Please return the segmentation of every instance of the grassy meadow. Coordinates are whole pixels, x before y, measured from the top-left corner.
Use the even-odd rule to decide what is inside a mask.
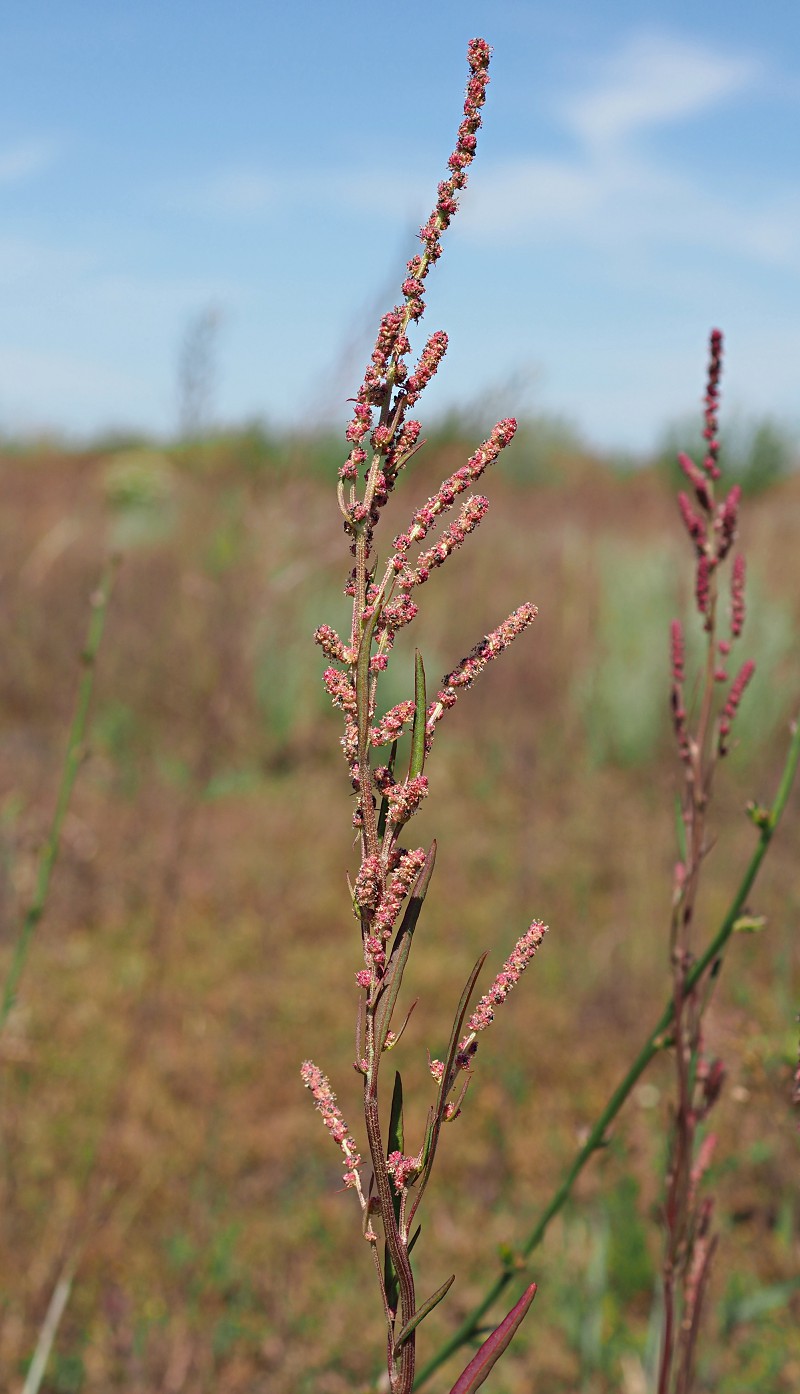
[[[54,1394],[351,1394],[372,1389],[383,1360],[379,1297],[354,1198],[341,1190],[340,1160],[299,1081],[299,1062],[310,1055],[329,1075],[351,1129],[361,1137],[353,1036],[360,946],[344,877],[355,861],[340,725],[319,680],[325,662],[310,638],[318,623],[345,624],[347,551],[334,494],[337,442],[243,433],[166,451],[136,445],[79,453],[43,447],[0,457],[0,721],[0,964],[7,965],[49,824],[77,685],[91,596],[109,548],[122,555],[97,668],[90,734],[49,898],[0,1049],[0,1387],[19,1391],[58,1276],[75,1274],[41,1390]],[[524,599],[539,605],[539,619],[447,717],[428,766],[432,787],[413,839],[438,838],[440,856],[406,980],[420,1002],[400,1050],[413,1130],[423,1128],[427,1048],[441,1055],[464,978],[484,947],[493,974],[534,915],[552,927],[535,962],[483,1041],[463,1116],[444,1133],[440,1165],[426,1196],[418,1261],[420,1293],[458,1273],[452,1293],[422,1328],[422,1364],[495,1276],[500,1248],[522,1239],[669,995],[667,948],[677,784],[668,711],[670,618],[691,610],[692,565],[666,468],[618,471],[558,436],[543,445],[532,423],[487,480],[492,510],[466,551],[430,580],[419,622],[399,637],[386,700],[409,696],[415,643],[422,649],[431,684]],[[791,1098],[800,993],[800,795],[796,789],[752,900],[767,928],[732,942],[709,1020],[710,1045],[728,1064],[711,1179],[721,1236],[701,1349],[698,1388],[720,1394],[788,1394],[800,1387],[800,1156]],[[660,1249],[658,1214],[671,1069],[657,1060],[530,1264],[540,1290],[527,1322],[487,1386],[495,1394],[645,1394]],[[740,743],[720,770],[701,912],[704,942],[720,923],[755,839],[744,803],[771,800],[800,696],[800,473],[745,497],[740,540],[748,558],[748,616],[740,652],[759,664],[735,728]],[[398,489],[389,537],[478,439],[452,422],[434,436]],[[457,1357],[424,1388],[443,1392],[464,1364]]]

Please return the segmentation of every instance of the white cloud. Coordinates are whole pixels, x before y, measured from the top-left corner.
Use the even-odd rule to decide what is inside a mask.
[[[758,198],[738,194],[735,183],[723,197],[709,190],[697,177],[663,161],[648,148],[645,136],[651,129],[700,115],[729,97],[750,91],[765,74],[755,60],[715,54],[704,46],[685,40],[640,36],[629,39],[606,63],[599,83],[556,104],[556,115],[578,140],[573,154],[557,159],[520,159],[483,171],[470,191],[461,221],[462,229],[493,241],[523,245],[542,244],[557,235],[588,247],[648,258],[656,247],[661,258],[665,245],[732,252],[764,265],[800,268],[800,192],[795,185]]]
[[[760,73],[760,64],[753,59],[721,55],[696,42],[652,34],[642,34],[630,38],[619,52],[608,60],[601,80],[593,89],[568,99],[561,108],[563,118],[587,147],[619,147],[645,128],[689,117],[753,85]]]

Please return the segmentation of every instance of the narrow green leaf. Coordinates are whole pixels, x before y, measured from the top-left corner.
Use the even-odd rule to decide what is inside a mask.
[[[415,650],[415,708],[408,775],[409,780],[423,773],[425,761],[425,746],[427,706],[425,673],[422,658],[419,650]]]
[[[395,1357],[419,1324],[438,1304],[446,1295],[455,1279],[454,1273],[428,1300],[419,1307],[413,1316],[404,1326],[398,1336],[393,1348],[393,1354]]]
[[[394,941],[375,1007],[375,1027],[376,1061],[379,1057],[384,1047],[399,992],[415,929],[430,882],[435,863],[437,845],[434,840],[413,886],[400,927]]]
[[[450,1394],[473,1394],[483,1384],[497,1361],[507,1348],[533,1302],[537,1288],[537,1284],[531,1284],[509,1313],[482,1345],[451,1389]]]
[[[487,956],[485,952],[477,961],[471,972],[458,1003],[436,1102],[428,1122],[423,1149],[423,1167],[420,1174],[418,1190],[409,1217],[411,1222],[420,1203],[431,1172],[447,1101],[448,1082],[456,1055],[463,1024],[477,979]]]
[[[428,1112],[422,1154],[422,1174],[424,1175],[433,1142],[435,1117],[435,1107],[431,1106]]]
[[[403,1089],[401,1075],[397,1070],[395,1075],[387,1140],[387,1157],[394,1151],[404,1151]],[[399,1286],[396,1271],[387,1244],[384,1251],[384,1280],[388,1305],[396,1311],[399,1292]],[[393,1191],[392,1195],[395,1221],[399,1226],[401,1205],[401,1197]]]
[[[449,1089],[449,1081],[457,1052],[463,1024],[477,979],[488,954],[483,953],[474,966],[460,997],[452,1029],[443,1073],[439,1088],[436,1109],[436,1117],[440,1120],[443,1115]]]
[[[412,1236],[408,1244],[407,1249],[408,1254],[410,1255],[421,1233],[421,1225],[419,1225]]]
[[[387,1156],[394,1151],[403,1152],[404,1144],[403,1093],[401,1074],[396,1070],[395,1075],[387,1143]]]

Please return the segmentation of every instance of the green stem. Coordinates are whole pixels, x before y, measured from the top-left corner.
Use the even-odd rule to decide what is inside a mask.
[[[578,1177],[593,1153],[604,1145],[607,1130],[652,1059],[668,1042],[665,1035],[673,1020],[674,1002],[670,997],[659,1020],[625,1076],[611,1096],[590,1132],[586,1141],[575,1156],[562,1181],[519,1251],[519,1259],[527,1259],[542,1241],[550,1223],[567,1201]],[[719,958],[737,923],[787,803],[800,760],[800,717],[793,725],[792,737],[776,795],[768,814],[760,823],[759,840],[725,918],[715,936],[687,975],[686,994],[692,990],[712,963]],[[503,1269],[480,1302],[464,1320],[453,1335],[418,1373],[415,1385],[415,1391],[456,1351],[475,1337],[485,1315],[511,1281],[522,1272],[525,1264],[521,1263]]]
[[[9,966],[0,1007],[0,1032],[2,1032],[15,1001],[17,989],[22,975],[35,928],[42,916],[48,895],[51,876],[57,858],[63,824],[83,754],[83,745],[94,680],[96,658],[102,637],[117,564],[116,559],[110,559],[105,566],[98,588],[91,600],[92,608],[85,645],[81,658],[84,668],[79,687],[76,705],[71,725],[51,827],[40,856],[34,893],[23,920]]]

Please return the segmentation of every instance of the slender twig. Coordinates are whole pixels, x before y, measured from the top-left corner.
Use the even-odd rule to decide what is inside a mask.
[[[671,996],[659,1019],[630,1068],[607,1102],[551,1199],[542,1212],[535,1226],[518,1250],[518,1262],[502,1270],[485,1295],[448,1340],[417,1373],[415,1388],[419,1389],[453,1353],[474,1339],[486,1314],[508,1285],[522,1273],[525,1261],[541,1243],[551,1222],[567,1201],[581,1172],[594,1153],[604,1146],[608,1129],[653,1058],[670,1043],[670,1030],[674,1015],[674,1002]],[[800,761],[800,720],[800,716],[792,725],[792,736],[774,801],[770,809],[756,815],[759,828],[759,840],[720,928],[687,974],[686,991],[691,992],[712,964],[720,958],[740,918],[768,848],[786,807]]]
[[[0,1033],[4,1027],[12,1009],[35,929],[41,918],[47,901],[52,873],[57,859],[64,820],[69,806],[75,782],[83,757],[83,747],[94,682],[97,655],[102,638],[118,562],[117,558],[110,558],[105,566],[99,585],[91,598],[92,608],[85,646],[81,655],[84,670],[80,682],[75,710],[70,728],[53,817],[48,836],[41,853],[33,896],[23,919],[7,973],[0,1010]]]
[[[37,1394],[44,1376],[53,1344],[70,1295],[78,1256],[77,1250],[68,1255],[54,1287],[45,1317],[40,1329],[34,1354],[29,1366],[21,1394]]]

